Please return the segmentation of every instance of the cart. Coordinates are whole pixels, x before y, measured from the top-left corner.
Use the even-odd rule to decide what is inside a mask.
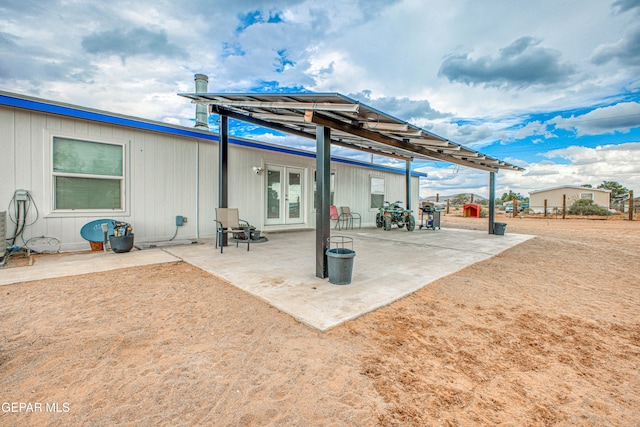
[[[423,229],[423,228],[435,230],[441,228],[440,223],[440,211],[431,206],[426,206],[419,208],[421,209],[420,220],[420,224],[419,229]]]

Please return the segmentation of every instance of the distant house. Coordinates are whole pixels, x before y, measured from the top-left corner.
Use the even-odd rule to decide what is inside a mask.
[[[569,207],[575,203],[578,199],[589,199],[594,201],[596,205],[609,208],[610,194],[610,190],[592,188],[570,185],[567,185],[538,190],[530,192],[530,207],[534,212],[539,213],[544,212],[545,201],[548,209],[558,208],[562,208],[563,204],[563,196],[566,196],[566,206]]]

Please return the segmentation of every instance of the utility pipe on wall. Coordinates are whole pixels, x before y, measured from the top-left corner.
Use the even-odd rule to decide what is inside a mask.
[[[196,121],[195,128],[209,130],[208,121],[208,106],[205,104],[196,104]],[[207,93],[208,89],[208,76],[201,74],[195,74],[194,78],[195,78],[196,93]]]

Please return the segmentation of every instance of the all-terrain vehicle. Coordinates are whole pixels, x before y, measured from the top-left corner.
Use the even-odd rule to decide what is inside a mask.
[[[379,211],[376,215],[376,224],[378,228],[382,228],[386,231],[390,230],[392,225],[395,224],[400,228],[406,227],[407,231],[413,231],[415,228],[415,218],[412,213],[412,210],[408,210],[401,207],[401,201],[397,201],[392,203],[385,201],[383,206],[379,207]]]

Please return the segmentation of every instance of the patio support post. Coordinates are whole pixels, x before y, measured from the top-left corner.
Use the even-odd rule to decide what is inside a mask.
[[[406,160],[406,177],[405,175],[406,181],[406,209],[409,210],[411,209],[411,162],[410,160]]]
[[[328,277],[327,264],[327,260],[325,252],[326,248],[327,240],[330,236],[330,152],[331,130],[329,127],[317,125],[316,130],[316,207],[316,276],[323,279]]]
[[[225,115],[219,115],[219,150],[218,155],[219,159],[218,172],[219,170],[218,183],[218,207],[223,208],[228,208],[228,117]],[[227,234],[223,233],[221,242],[219,243],[223,246],[227,246]]]
[[[494,234],[495,204],[495,172],[490,172],[489,175],[489,218],[488,222],[489,230],[489,234]]]
[[[219,187],[219,200],[218,207],[223,208],[228,208],[228,117],[220,114],[219,119],[220,128],[219,133],[219,177],[218,181]]]

